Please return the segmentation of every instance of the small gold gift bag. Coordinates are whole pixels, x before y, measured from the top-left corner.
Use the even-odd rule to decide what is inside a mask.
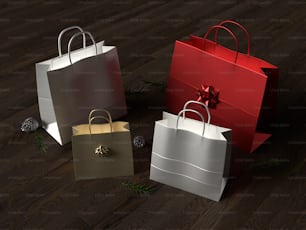
[[[72,143],[73,159],[75,176],[75,180],[103,178],[108,177],[125,176],[134,175],[133,158],[130,131],[128,122],[119,121],[113,122],[110,113],[104,109],[95,109],[90,112],[88,120],[88,124],[83,124],[72,127]],[[107,121],[107,123],[101,124],[91,124],[96,119],[103,119]],[[97,112],[104,112],[107,116],[98,115],[97,117],[93,114]]]

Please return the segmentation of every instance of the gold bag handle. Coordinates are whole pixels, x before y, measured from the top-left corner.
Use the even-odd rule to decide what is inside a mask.
[[[108,110],[102,109],[93,109],[89,114],[88,120],[89,122],[89,129],[90,135],[92,135],[92,131],[91,127],[92,121],[98,118],[104,119],[104,120],[108,121],[108,122],[110,126],[110,129],[111,133],[113,129],[112,126],[112,119],[111,115]],[[107,114],[107,117],[101,115],[95,116],[92,115],[97,112],[103,112]]]

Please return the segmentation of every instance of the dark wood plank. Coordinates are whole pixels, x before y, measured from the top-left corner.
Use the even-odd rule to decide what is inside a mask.
[[[62,1],[32,0],[28,1],[9,1],[0,3],[0,120],[0,227],[13,229],[30,228],[63,229],[195,229],[212,228],[216,229],[245,228],[260,229],[271,228],[302,229],[306,227],[305,210],[305,149],[305,125],[306,45],[305,4],[301,1],[211,1],[142,1],[138,0],[120,1]],[[251,33],[251,53],[280,67],[280,83],[277,120],[272,125],[274,136],[252,155],[246,155],[234,148],[231,166],[231,178],[221,201],[217,203],[149,180],[149,173],[154,121],[160,119],[165,103],[165,88],[175,39],[184,39],[190,34],[203,35],[208,27],[226,18],[233,18],[245,24]],[[39,119],[35,77],[35,63],[57,55],[56,39],[60,29],[73,24],[77,24],[92,32],[97,40],[105,39],[107,44],[117,45],[130,114],[126,118],[130,123],[132,137],[139,135],[145,136],[147,146],[141,149],[134,148],[134,161],[136,175],[131,177],[75,182],[73,172],[71,144],[61,147],[45,132],[41,132],[48,147],[47,153],[41,154],[34,142],[35,133],[25,134],[20,132],[20,123],[29,115]],[[136,195],[121,184],[126,181],[153,185],[153,193],[145,196]],[[257,171],[249,167],[254,163],[275,158],[283,163],[267,171]],[[220,43],[233,48],[232,40],[224,33],[220,33]],[[237,30],[241,52],[246,50],[246,40],[244,34]],[[80,39],[73,47],[80,46]],[[63,47],[68,43],[65,37]]]

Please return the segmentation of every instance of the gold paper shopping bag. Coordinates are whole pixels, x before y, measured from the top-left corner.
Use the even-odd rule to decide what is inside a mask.
[[[90,112],[88,120],[88,124],[83,124],[72,127],[72,143],[73,159],[75,176],[75,180],[103,178],[107,177],[126,176],[133,175],[134,173],[131,139],[128,122],[119,121],[113,122],[110,114],[107,110],[101,109],[95,109]],[[92,124],[93,120],[98,119],[105,119],[108,123],[100,124]],[[107,117],[100,115],[96,116],[92,115],[96,112],[106,112]]]

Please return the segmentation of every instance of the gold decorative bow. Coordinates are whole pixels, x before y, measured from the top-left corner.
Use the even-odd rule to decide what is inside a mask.
[[[110,151],[108,147],[103,145],[99,145],[95,150],[95,155],[96,153],[99,157],[106,156],[107,156],[109,152]]]

